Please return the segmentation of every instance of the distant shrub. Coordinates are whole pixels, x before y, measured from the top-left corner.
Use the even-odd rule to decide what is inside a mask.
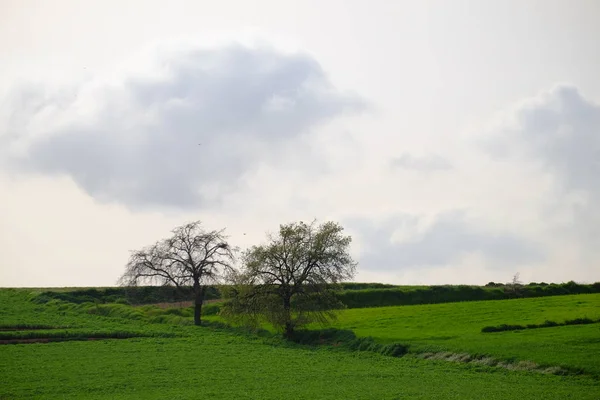
[[[547,319],[544,323],[537,325],[540,327],[553,327],[558,326],[560,325],[556,322],[548,320]],[[565,323],[561,325],[568,325]]]
[[[384,344],[378,343],[371,337],[356,337],[354,333],[350,330],[341,330],[333,329],[315,330],[300,330],[296,332],[292,340],[297,343],[305,345],[332,345],[336,347],[342,347],[353,351],[370,352],[378,353],[386,356],[395,357],[401,357],[408,353],[408,346],[400,343]]]
[[[490,282],[486,284],[485,287],[500,287],[504,285],[501,283]]]
[[[339,283],[339,284],[335,285],[336,288],[342,290],[361,290],[368,289],[397,288],[397,285],[378,283],[361,283],[349,282]]]
[[[520,330],[528,328],[522,325],[515,325],[501,324],[503,325],[495,326],[487,326],[483,328],[482,328],[481,332],[487,333],[492,332],[500,332],[505,331]]]
[[[600,319],[594,320],[587,318],[579,318],[571,320],[567,320],[561,323],[553,321],[547,320],[540,324],[515,325],[510,325],[504,324],[496,326],[487,326],[481,329],[482,334],[483,333],[510,331],[528,329],[532,329],[552,327],[560,326],[573,325],[587,324],[600,323]]]
[[[565,325],[572,325],[587,324],[591,324],[596,322],[600,322],[600,320],[596,321],[593,320],[589,318],[576,318],[578,319],[567,320],[565,321]]]
[[[401,344],[397,343],[393,343],[393,344],[386,345],[383,347],[381,352],[383,355],[395,357],[400,357],[408,353],[408,346]]]

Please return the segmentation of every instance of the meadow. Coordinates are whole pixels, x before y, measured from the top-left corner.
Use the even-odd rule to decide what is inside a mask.
[[[470,362],[449,362],[443,359],[423,358],[426,350],[475,351],[475,347],[467,348],[477,335],[485,338],[531,334],[543,348],[522,354],[523,360],[530,360],[544,352],[543,343],[558,344],[551,349],[560,353],[557,365],[577,366],[576,357],[567,358],[561,347],[576,348],[570,341],[584,339],[581,344],[591,355],[596,350],[599,324],[582,325],[524,330],[517,334],[511,332],[481,333],[482,326],[509,323],[542,322],[546,319],[561,320],[581,316],[598,317],[598,295],[582,295],[512,300],[344,310],[335,326],[341,329],[351,329],[359,336],[373,336],[376,341],[408,343],[411,352],[399,358],[335,345],[303,345],[287,342],[275,335],[222,327],[215,323],[200,327],[193,326],[188,309],[162,309],[152,306],[133,307],[125,304],[70,303],[58,300],[38,302],[39,293],[24,289],[1,289],[0,294],[0,333],[4,339],[35,336],[61,338],[61,342],[0,345],[0,399],[154,399],[236,398],[245,399],[445,399],[451,398],[470,399],[600,399],[600,383],[593,357],[581,364],[584,371],[562,375],[525,369],[521,370]],[[510,358],[508,341],[488,342],[479,342],[484,353]],[[553,343],[546,332],[560,332]],[[139,337],[124,338],[126,332]],[[103,331],[106,337],[95,337]],[[442,336],[456,336],[453,340]],[[207,319],[218,320],[218,315]]]
[[[421,353],[446,351],[476,355],[486,355],[502,360],[527,360],[546,366],[560,366],[567,369],[600,375],[600,324],[576,325],[487,333],[481,331],[485,326],[528,324],[541,324],[547,321],[561,322],[578,318],[600,319],[600,294],[575,295],[492,301],[450,303],[393,307],[365,308],[344,310],[340,315],[335,327],[354,331],[357,336],[369,336],[380,342],[397,342],[408,344],[413,352]]]

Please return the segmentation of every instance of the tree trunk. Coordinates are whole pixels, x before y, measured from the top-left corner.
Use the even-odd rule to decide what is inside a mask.
[[[204,292],[203,287],[195,283],[194,286],[194,325],[201,325],[201,318],[202,308],[204,297]]]
[[[286,339],[290,340],[293,339],[294,335],[294,328],[291,322],[287,321],[285,325],[285,332],[284,334]]]
[[[293,324],[291,320],[291,299],[288,297],[284,297],[284,305],[285,319],[286,317],[284,329],[285,328],[284,336],[288,339],[293,339],[294,333],[294,328]]]

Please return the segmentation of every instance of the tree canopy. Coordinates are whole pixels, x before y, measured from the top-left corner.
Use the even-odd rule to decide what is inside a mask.
[[[205,284],[217,282],[233,266],[234,256],[234,250],[228,243],[223,231],[207,231],[203,229],[200,221],[194,221],[173,229],[171,236],[143,249],[132,252],[124,273],[120,279],[120,284],[124,286],[137,286],[143,284],[149,284],[172,285],[179,288],[192,286],[194,294],[194,321],[196,325],[201,325],[201,312],[204,299]]]
[[[231,288],[230,299],[225,306],[222,313],[227,319],[249,325],[255,325],[264,319],[281,329],[287,337],[292,337],[296,328],[311,322],[325,322],[335,317],[335,309],[344,307],[331,292],[331,285],[351,278],[355,275],[356,264],[349,253],[351,237],[343,235],[343,229],[338,223],[328,222],[318,225],[315,220],[309,224],[302,222],[281,225],[277,234],[269,234],[267,243],[252,247],[244,253],[242,269],[232,275],[234,284]]]

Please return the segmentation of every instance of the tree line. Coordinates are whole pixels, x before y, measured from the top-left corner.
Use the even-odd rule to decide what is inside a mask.
[[[516,295],[508,283],[489,283],[484,286],[474,285],[449,285],[403,286],[390,284],[345,282],[330,286],[338,299],[347,308],[357,308],[408,305],[471,301],[484,301],[509,299],[517,297],[526,298],[566,295],[600,293],[600,282],[587,284],[571,281],[563,283],[532,282],[522,285]],[[84,288],[62,291],[44,291],[34,298],[36,303],[46,303],[52,300],[59,300],[79,304],[88,302],[95,303],[120,303],[133,305],[186,302],[193,298],[193,288],[189,286],[179,289],[174,286],[138,286],[130,287]],[[205,285],[204,300],[217,300],[208,310],[203,306],[202,315],[219,313],[225,295],[231,291],[228,285]]]
[[[199,326],[202,321],[202,309],[208,285],[223,282],[228,283],[226,296],[229,300],[222,306],[221,315],[232,322],[257,327],[261,321],[266,321],[282,331],[286,337],[292,337],[296,329],[311,322],[325,322],[335,318],[335,310],[344,307],[332,291],[332,285],[354,278],[357,265],[348,251],[352,240],[338,223],[329,221],[321,224],[298,222],[281,225],[275,234],[268,234],[265,243],[253,246],[243,252],[230,245],[223,230],[207,231],[199,220],[173,229],[170,236],[142,249],[132,252],[119,282],[122,286],[158,285],[171,286],[181,290],[191,287],[194,301],[194,323]]]

